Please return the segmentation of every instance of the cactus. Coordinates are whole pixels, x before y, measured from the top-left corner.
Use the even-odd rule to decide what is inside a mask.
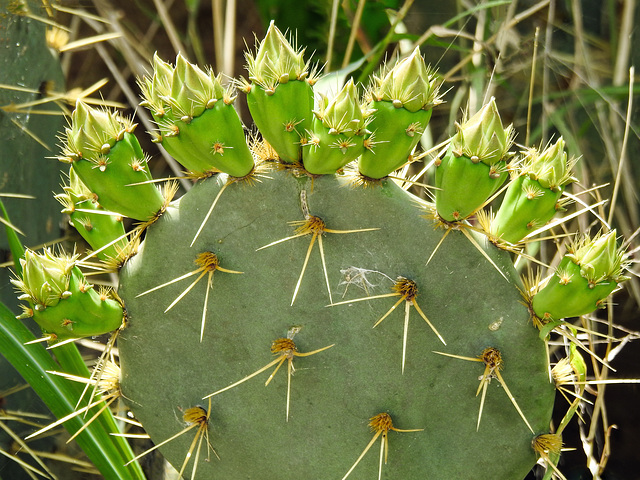
[[[273,24],[255,55],[248,55],[249,79],[239,83],[264,139],[246,142],[229,91],[223,92],[216,77],[178,57],[174,66],[155,56],[153,75],[141,80],[145,106],[151,109],[160,130],[154,135],[197,182],[181,199],[172,202],[149,182],[132,178],[146,173],[141,152],[133,135],[133,123],[110,111],[95,111],[80,103],[74,113],[61,160],[73,162],[73,169],[106,209],[144,222],[132,236],[146,235],[135,255],[122,258],[118,294],[126,307],[125,323],[119,310],[99,327],[118,331],[121,373],[119,391],[165,457],[189,478],[479,478],[522,479],[541,456],[547,463],[557,456],[559,441],[549,429],[556,386],[550,381],[546,345],[536,327],[595,309],[623,279],[626,256],[616,245],[615,232],[578,242],[557,273],[569,272],[573,309],[558,304],[564,294],[553,279],[544,288],[526,288],[513,266],[510,252],[523,237],[489,225],[485,232],[465,220],[481,208],[506,180],[513,128],[503,126],[494,100],[460,126],[436,171],[436,204],[431,204],[406,192],[388,175],[408,161],[438,99],[436,78],[416,52],[375,79],[362,103],[352,81],[333,99],[321,97],[315,110],[310,103],[314,76],[301,54]],[[561,142],[540,156],[553,156],[553,167],[522,169],[525,175],[556,194],[569,177]],[[65,274],[49,282],[50,268],[33,269],[33,276],[67,294]],[[47,305],[24,280],[25,299],[54,312],[68,297]],[[516,206],[499,213],[500,225],[520,225],[524,214]],[[379,458],[366,453],[379,441]]]

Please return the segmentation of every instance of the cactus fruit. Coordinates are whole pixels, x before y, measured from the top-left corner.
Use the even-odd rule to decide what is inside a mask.
[[[531,149],[526,152],[515,179],[508,187],[503,201],[494,219],[491,223],[491,233],[504,241],[516,244],[538,228],[546,224],[562,207],[560,202],[561,196],[567,184],[573,180],[571,170],[575,161],[567,160],[564,142],[561,138],[541,152],[536,149]]]
[[[600,234],[592,239],[585,235],[574,243],[557,268],[555,273],[549,281],[533,298],[532,307],[537,317],[545,321],[554,320],[586,314],[602,306],[602,302],[616,289],[621,282],[628,278],[621,274],[629,266],[623,249],[617,247],[616,230],[604,234]]]
[[[89,156],[97,170],[82,179],[106,209],[147,221],[138,253],[122,263],[118,293],[125,303],[127,318],[118,335],[122,395],[166,458],[188,477],[187,462],[194,457],[190,478],[259,478],[384,479],[523,478],[540,457],[556,456],[558,440],[549,436],[555,386],[550,380],[546,346],[532,318],[558,319],[594,309],[624,277],[625,257],[615,244],[615,231],[577,244],[558,271],[573,274],[568,290],[581,299],[574,310],[558,308],[560,293],[553,280],[538,292],[524,287],[496,233],[483,232],[466,221],[505,182],[513,128],[504,128],[494,100],[460,126],[436,172],[437,190],[435,206],[408,193],[387,175],[406,162],[438,99],[436,81],[416,52],[397,67],[380,75],[368,93],[369,103],[361,102],[351,81],[335,99],[322,98],[313,110],[311,74],[301,55],[272,24],[256,55],[248,55],[249,79],[240,84],[264,141],[252,142],[250,166],[245,158],[248,147],[232,113],[232,102],[208,102],[222,97],[216,78],[178,57],[175,68],[156,56],[153,75],[141,80],[145,99],[160,128],[157,137],[198,180],[184,196],[171,203],[158,197],[149,183],[117,178],[104,183],[99,176],[117,164],[126,169],[125,157],[143,159],[132,134],[132,124],[107,111],[93,112],[80,103],[68,131],[65,155],[77,165]],[[566,157],[556,156],[544,173],[529,167],[525,175],[554,193],[566,183]],[[380,458],[365,454],[380,440]],[[102,183],[118,184],[119,190],[97,191]],[[224,109],[233,121],[229,126],[217,118]],[[92,155],[108,159],[103,173]],[[135,198],[133,212],[123,191]],[[345,166],[360,157],[359,169]],[[230,156],[229,165],[213,160]],[[225,144],[219,153],[211,145]],[[413,124],[414,138],[405,131]]]
[[[132,121],[106,109],[94,109],[79,100],[71,118],[71,126],[66,129],[64,150],[60,160],[72,164],[75,172],[83,183],[90,186],[98,201],[103,208],[137,220],[145,221],[153,217],[160,211],[164,202],[162,195],[153,184],[147,183],[151,178],[146,165],[147,160],[133,132],[136,126]]]
[[[20,317],[32,317],[40,326],[45,334],[52,340],[63,340],[98,335],[116,330],[122,325],[124,315],[122,306],[113,293],[106,290],[97,291],[88,282],[76,264],[78,255],[55,255],[46,248],[42,255],[29,250],[25,251],[25,258],[20,260],[23,270],[23,279],[11,280],[15,287],[24,293],[18,298],[29,301],[29,307],[23,307],[24,312]]]
[[[268,30],[255,55],[248,53],[246,55],[250,83],[245,81],[242,89],[247,95],[247,103],[253,119],[263,136],[278,152],[279,156],[284,162],[297,163],[302,159],[301,142],[311,127],[314,100],[312,86],[316,79],[313,71],[304,60],[304,49],[300,50],[291,45],[272,21]]]
[[[71,223],[92,248],[98,251],[98,258],[104,261],[118,258],[127,248],[127,239],[122,217],[105,214],[104,209],[97,203],[97,195],[93,194],[80,180],[72,167],[69,173],[69,185],[64,187],[64,193],[55,196],[65,208],[61,212],[68,214]]]
[[[496,192],[508,177],[507,164],[510,155],[508,151],[513,143],[513,129],[511,125],[504,128],[493,97],[484,107],[461,125],[456,124],[457,132],[452,139],[446,155],[436,163],[436,209],[441,218],[450,222],[459,221],[467,218],[481,208],[491,195]]]
[[[384,75],[374,78],[368,93],[369,100],[368,109],[375,112],[367,126],[371,133],[365,139],[365,149],[358,162],[359,173],[369,178],[378,179],[386,176],[406,163],[408,158],[420,139],[431,117],[432,108],[441,102],[438,95],[439,87],[437,76],[427,68],[417,47],[411,55],[401,60]]]
[[[206,73],[196,66],[190,63],[181,55],[177,56],[175,68],[155,55],[154,60],[154,75],[143,79],[140,83],[145,100],[141,103],[149,108],[159,128],[159,133],[155,133],[154,141],[162,144],[170,154],[190,172],[223,171],[233,176],[242,177],[248,174],[253,167],[253,159],[244,140],[244,134],[241,123],[233,106],[235,96],[222,87],[220,76],[214,76],[212,72]]]

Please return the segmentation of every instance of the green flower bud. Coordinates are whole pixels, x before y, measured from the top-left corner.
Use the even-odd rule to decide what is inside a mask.
[[[176,65],[172,75],[170,96],[166,98],[173,110],[174,117],[181,119],[185,117],[195,118],[199,116],[216,101],[223,98],[225,94],[225,90],[220,83],[220,77],[217,78],[210,73],[208,74],[203,71],[197,66],[187,61],[182,55],[178,54],[176,61]]]
[[[22,280],[17,279],[11,280],[14,286],[25,294],[19,298],[26,300],[35,305],[37,310],[57,305],[60,300],[68,296],[68,291],[70,274],[78,255],[69,256],[63,255],[57,257],[52,254],[50,250],[45,249],[41,255],[30,250],[25,250],[25,258],[20,259],[23,270],[23,276]]]
[[[152,184],[147,182],[152,179],[147,169],[147,160],[133,132],[136,126],[131,120],[121,116],[116,112],[105,109],[94,109],[79,101],[72,115],[71,126],[66,129],[66,141],[60,161],[72,163],[77,174],[90,190],[98,196],[100,204],[107,210],[142,221],[148,220],[162,208],[164,199],[159,190]]]
[[[154,134],[154,141],[161,144],[175,159],[189,171],[199,175],[216,169],[237,177],[246,176],[254,167],[253,158],[246,144],[242,124],[233,106],[235,97],[231,89],[225,89],[221,84],[222,75],[215,76],[209,68],[206,72],[179,54],[176,59],[176,68],[154,56],[154,77],[146,77],[140,82],[144,98],[143,105],[150,109],[159,128]]]
[[[530,150],[525,158],[525,162],[529,163],[524,169],[524,173],[527,173],[533,180],[537,180],[540,185],[553,191],[558,191],[564,186],[572,181],[571,168],[573,162],[568,162],[565,150],[565,142],[561,136],[555,144],[549,146],[541,153],[534,149]]]
[[[548,283],[533,297],[532,307],[536,315],[544,321],[554,320],[587,314],[602,306],[604,301],[617,287],[619,283],[629,279],[621,274],[629,265],[629,260],[623,249],[617,247],[615,230],[605,234],[599,234],[592,239],[585,235],[568,249],[570,253],[566,254],[558,266],[555,273]]]
[[[396,108],[403,107],[412,113],[422,109],[429,110],[441,102],[438,96],[439,87],[434,73],[428,69],[420,53],[419,47],[416,47],[412,54],[399,62],[381,78],[373,77],[378,86],[373,87],[371,94],[376,101],[391,101]]]
[[[303,60],[304,49],[299,50],[292,46],[279,29],[271,21],[265,37],[260,44],[255,56],[245,53],[250,80],[268,90],[275,89],[279,83],[286,83],[291,80],[303,80],[308,74],[308,64]]]
[[[504,128],[493,97],[488,104],[461,125],[456,124],[457,132],[451,141],[453,152],[457,155],[464,155],[475,163],[482,162],[488,165],[492,165],[504,159],[513,142],[514,133],[512,125]]]
[[[363,113],[363,108],[360,104],[355,86],[351,78],[344,86],[337,96],[331,100],[323,96],[319,106],[319,109],[313,112],[325,127],[329,129],[329,134],[363,135],[365,126],[365,117]]]
[[[122,324],[124,314],[121,302],[115,299],[105,289],[98,292],[88,282],[75,263],[79,255],[68,256],[64,255],[56,256],[46,248],[41,255],[28,249],[21,261],[23,268],[23,278],[10,280],[23,294],[18,298],[29,302],[33,308],[23,307],[24,313],[17,318],[32,317],[52,339],[62,340],[103,334],[119,328]]]
[[[506,192],[502,203],[491,225],[491,233],[503,240],[516,244],[550,220],[560,208],[558,203],[566,185],[573,180],[571,169],[575,162],[567,160],[564,141],[561,137],[554,145],[550,145],[542,152],[536,148],[530,148],[523,152],[523,159],[516,171],[516,177],[509,186]]]
[[[75,204],[88,200],[95,201],[97,200],[97,196],[87,188],[87,187],[80,179],[73,168],[71,168],[69,174],[69,186],[64,188],[65,192],[67,192],[72,200]]]
[[[155,52],[153,60],[153,66],[154,72],[151,77],[146,76],[138,81],[144,99],[141,105],[149,108],[156,119],[161,118],[165,115],[168,105],[166,98],[170,96],[174,67],[168,63],[164,61]]]
[[[104,109],[96,109],[88,107],[84,102],[78,100],[71,118],[71,127],[66,129],[66,136],[67,144],[63,155],[75,158],[96,159],[110,151],[118,141],[122,139],[125,132],[133,131],[135,126],[130,120],[120,116],[115,112]]]
[[[570,253],[566,255],[576,264],[580,266],[580,274],[589,281],[591,286],[604,281],[613,280],[618,283],[628,278],[622,276],[622,272],[628,265],[628,260],[623,248],[618,248],[616,240],[616,229],[604,234],[598,234],[592,239],[587,235],[580,239],[570,248]]]

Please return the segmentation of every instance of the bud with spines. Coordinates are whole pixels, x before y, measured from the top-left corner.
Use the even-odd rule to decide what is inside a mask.
[[[10,280],[22,294],[18,299],[29,302],[30,308],[24,308],[25,313],[18,318],[32,317],[40,326],[44,333],[58,340],[98,335],[114,331],[122,325],[124,315],[121,303],[105,293],[98,293],[87,281],[76,264],[77,256],[55,255],[46,248],[41,255],[30,250],[25,250],[25,258],[20,260],[23,270],[23,278]]]
[[[255,54],[245,53],[249,79],[239,88],[247,94],[247,104],[253,119],[265,140],[275,149],[281,160],[290,163],[299,163],[302,157],[301,140],[311,125],[314,100],[312,86],[315,81],[314,73],[309,71],[309,63],[304,61],[304,49],[295,49],[272,21]]]
[[[233,105],[235,97],[221,85],[221,75],[215,76],[212,71],[205,72],[197,66],[187,61],[182,55],[178,54],[175,67],[160,59],[156,54],[154,58],[154,72],[152,77],[145,77],[140,82],[144,100],[141,104],[150,110],[159,128],[154,140],[159,143],[183,166],[189,171],[196,174],[214,171],[221,171],[235,177],[243,177],[251,172],[254,165],[252,155],[247,147],[242,124]]]
[[[425,64],[417,46],[412,54],[399,62],[391,69],[377,77],[373,76],[373,84],[368,91],[369,103],[368,108],[375,112],[367,128],[373,132],[365,137],[365,150],[360,158],[358,166],[359,172],[366,177],[378,179],[386,176],[406,163],[409,156],[417,144],[429,122],[433,107],[441,102],[438,95],[439,87],[436,76]]]
[[[599,234],[592,238],[586,235],[573,244],[557,268],[555,273],[545,286],[533,297],[532,307],[536,315],[544,321],[558,320],[590,313],[602,306],[602,302],[614,291],[618,284],[628,279],[622,274],[629,264],[628,258],[623,248],[618,248],[616,240],[616,230],[603,234]]]
[[[517,176],[507,188],[504,199],[491,224],[491,234],[501,239],[514,244],[519,242],[531,232],[547,223],[561,207],[559,203],[560,198],[567,184],[573,181],[571,169],[575,161],[568,160],[565,150],[565,141],[561,138],[541,152],[537,149],[533,148],[526,151]]]
[[[122,216],[107,215],[97,201],[97,196],[88,189],[80,180],[72,167],[69,174],[69,185],[63,187],[64,193],[56,195],[56,199],[64,206],[62,213],[68,214],[72,224],[80,234],[94,250],[98,250],[107,245],[112,244],[97,254],[98,258],[105,260],[117,258],[120,252],[126,248],[127,241],[124,237],[125,233]]]
[[[351,78],[332,100],[322,94],[317,109],[313,111],[314,117],[311,128],[307,133],[303,154],[303,163],[306,170],[313,174],[332,174],[362,154],[364,150],[364,135],[368,133],[367,126],[368,117],[371,113],[360,103],[355,85]]]
[[[147,169],[147,160],[133,132],[136,126],[129,120],[114,112],[104,109],[94,109],[79,100],[71,118],[71,126],[65,129],[65,145],[59,160],[71,164],[78,176],[87,187],[98,196],[98,201],[104,209],[138,220],[145,221],[153,217],[162,208],[164,200],[158,189],[152,183],[143,183],[153,180]]]
[[[496,192],[508,177],[506,164],[510,156],[508,151],[513,142],[513,126],[504,128],[494,100],[496,99],[492,98],[485,106],[461,125],[456,123],[457,133],[452,137],[450,145],[443,159],[437,163],[436,176],[436,209],[441,218],[447,221],[457,221],[465,219],[481,207],[492,194]]]

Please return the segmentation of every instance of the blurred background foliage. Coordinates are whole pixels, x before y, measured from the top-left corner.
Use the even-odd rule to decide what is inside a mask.
[[[632,253],[638,249],[640,165],[640,107],[637,96],[640,90],[630,68],[640,60],[640,45],[634,28],[640,21],[636,0],[303,0],[69,0],[49,1],[5,0],[6,7],[0,7],[0,20],[7,25],[18,16],[46,29],[48,48],[59,60],[66,84],[64,96],[51,103],[68,112],[78,96],[119,108],[139,121],[138,137],[151,157],[152,176],[158,178],[181,174],[178,166],[143,133],[154,128],[146,112],[139,108],[137,79],[147,71],[154,52],[169,60],[179,53],[232,79],[245,75],[243,51],[254,47],[272,19],[302,45],[324,71],[351,75],[365,87],[367,75],[419,45],[426,59],[442,77],[445,104],[436,108],[420,148],[433,152],[410,166],[411,173],[425,173],[422,182],[431,184],[431,173],[422,169],[438,153],[434,147],[450,137],[464,110],[473,113],[493,95],[505,122],[515,124],[518,147],[543,145],[562,134],[572,156],[581,158],[575,170],[580,183],[573,185],[572,193],[590,205],[608,197],[609,201],[595,211],[624,237]],[[637,408],[638,385],[607,386],[600,386],[589,389],[596,406],[586,406],[582,421],[564,440],[575,451],[564,454],[561,467],[568,478],[637,479],[640,465],[636,450],[640,440],[640,415]],[[615,323],[614,334],[629,346],[616,350],[617,378],[640,378],[640,350],[633,341],[640,317],[640,285],[635,275],[615,297],[615,304],[593,321],[604,331]],[[584,214],[553,231],[558,234],[597,230],[601,222],[592,214]],[[54,223],[68,250],[81,241],[61,217]],[[17,227],[29,222],[27,213],[35,208],[25,200],[10,205]],[[6,107],[12,100],[0,91],[2,128],[12,114]],[[532,251],[552,267],[560,258],[556,251]],[[53,153],[24,155],[41,168],[54,162],[43,158]],[[622,343],[605,342],[593,348],[605,355]],[[250,129],[250,118],[241,94],[237,98],[243,120]],[[31,235],[24,240],[32,249],[44,241]],[[0,172],[11,162],[0,148]],[[3,68],[0,84],[15,83]],[[14,191],[12,185],[1,184],[0,193]],[[19,54],[2,50],[0,59]],[[417,195],[429,196],[422,188],[413,189]],[[42,194],[43,187],[24,181]],[[61,180],[54,174],[52,190]],[[593,375],[604,374],[595,365]],[[52,89],[40,93],[53,97]],[[562,253],[563,240],[556,240]],[[49,140],[54,155],[57,147]]]

